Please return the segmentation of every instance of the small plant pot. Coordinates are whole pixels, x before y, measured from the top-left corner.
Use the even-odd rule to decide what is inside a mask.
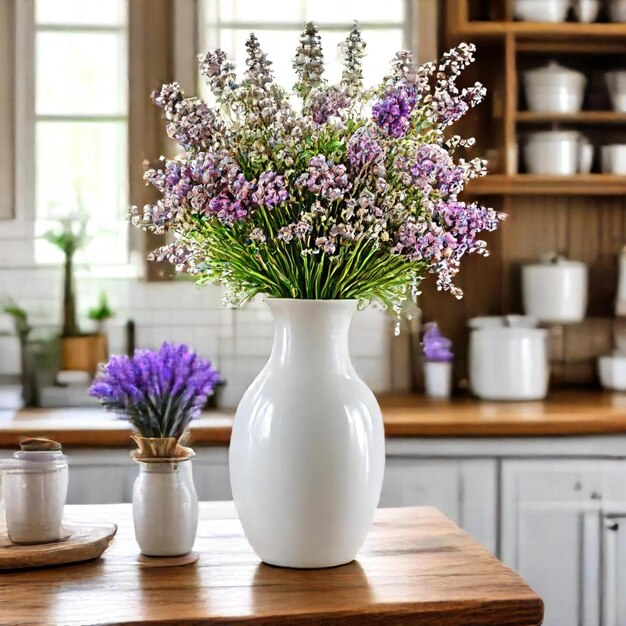
[[[429,397],[439,399],[446,399],[450,397],[452,385],[452,362],[444,362],[426,361],[424,365],[425,393]]]
[[[86,371],[93,375],[96,373],[99,363],[105,362],[108,357],[106,336],[99,334],[72,337],[61,337],[61,370],[71,370]]]

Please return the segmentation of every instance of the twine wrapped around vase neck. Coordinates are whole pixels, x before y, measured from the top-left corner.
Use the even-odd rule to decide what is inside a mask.
[[[146,437],[136,434],[132,434],[131,439],[137,444],[137,450],[131,451],[131,456],[136,462],[153,463],[157,463],[168,462],[172,463],[185,461],[195,456],[195,452],[189,447],[186,447],[190,437],[190,432],[187,431],[178,438],[174,437]]]

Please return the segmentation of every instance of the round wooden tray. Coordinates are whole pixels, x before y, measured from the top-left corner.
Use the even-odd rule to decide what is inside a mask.
[[[0,570],[9,570],[50,566],[80,562],[98,558],[106,550],[117,531],[117,524],[81,524],[70,522],[63,522],[62,537],[59,541],[50,543],[29,545],[12,543],[5,528],[0,529]]]

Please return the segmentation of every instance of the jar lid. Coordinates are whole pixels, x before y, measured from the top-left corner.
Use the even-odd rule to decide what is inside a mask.
[[[546,65],[541,67],[526,71],[525,74],[531,77],[549,78],[554,79],[560,76],[580,80],[585,80],[585,76],[580,72],[571,69],[560,64],[553,60]]]
[[[562,255],[554,253],[550,253],[542,256],[538,262],[524,266],[524,268],[569,268],[574,269],[572,268],[586,269],[587,265],[583,262],[579,261],[569,260]]]

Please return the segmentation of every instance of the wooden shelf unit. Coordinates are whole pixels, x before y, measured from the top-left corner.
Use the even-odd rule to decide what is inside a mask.
[[[597,385],[597,357],[611,351],[618,322],[613,318],[617,285],[617,258],[626,241],[626,177],[596,173],[566,177],[520,174],[520,135],[555,124],[587,133],[596,145],[626,142],[626,114],[605,110],[590,110],[567,116],[525,111],[519,78],[522,68],[543,65],[556,56],[560,63],[585,70],[590,77],[587,100],[595,109],[607,108],[606,95],[595,90],[603,87],[603,70],[616,67],[626,55],[626,24],[535,23],[513,21],[513,0],[447,0],[444,50],[463,41],[477,43],[476,63],[467,70],[460,82],[464,87],[478,80],[487,86],[487,99],[451,129],[455,134],[477,137],[476,148],[464,156],[488,158],[492,174],[468,184],[466,196],[507,213],[509,218],[497,232],[486,235],[491,255],[486,259],[468,257],[456,281],[466,294],[462,301],[451,303],[449,294],[438,292],[427,283],[420,303],[425,321],[436,320],[455,346],[455,379],[462,382],[467,376],[467,319],[478,316],[523,313],[520,267],[554,251],[589,265],[588,317],[583,323],[551,329],[552,386]],[[493,22],[471,20],[476,18],[494,17]],[[595,171],[599,160],[596,153]]]

